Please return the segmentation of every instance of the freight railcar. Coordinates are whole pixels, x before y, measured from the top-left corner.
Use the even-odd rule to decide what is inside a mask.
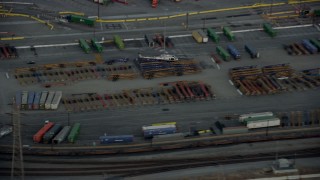
[[[120,143],[126,143],[133,142],[133,141],[134,136],[132,135],[119,135],[117,136],[100,136],[99,139],[101,144],[105,144]]]
[[[142,128],[143,134],[145,138],[151,138],[155,135],[172,134],[177,132],[177,130],[176,125],[161,125],[159,126],[143,126]]]

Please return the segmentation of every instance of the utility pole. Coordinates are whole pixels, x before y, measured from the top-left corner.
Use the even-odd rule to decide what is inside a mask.
[[[23,156],[23,152],[21,138],[21,132],[20,115],[19,108],[17,108],[14,98],[13,100],[12,115],[13,133],[13,137],[12,156],[12,160],[11,175],[11,179],[13,179],[16,177],[20,177],[20,179],[24,180],[24,171]]]

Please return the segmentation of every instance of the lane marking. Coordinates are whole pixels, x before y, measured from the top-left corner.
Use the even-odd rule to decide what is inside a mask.
[[[243,95],[241,91],[238,89],[237,88],[237,92],[241,95]]]
[[[234,85],[232,81],[230,79],[229,82],[232,86]]]
[[[220,66],[217,64],[216,64],[218,69],[220,70]]]
[[[211,56],[211,60],[215,65],[216,63],[216,62]]]

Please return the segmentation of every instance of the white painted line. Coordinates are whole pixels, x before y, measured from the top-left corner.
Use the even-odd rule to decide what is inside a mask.
[[[211,57],[211,61],[215,64],[216,64],[215,60]]]
[[[8,79],[10,78],[8,73],[6,73],[7,80]]]
[[[99,17],[97,16],[88,16],[89,19],[93,19],[93,18],[97,19]]]
[[[220,71],[220,67],[217,63],[217,67]]]
[[[274,27],[274,29],[288,29],[293,28],[306,27],[314,26],[311,24],[308,24],[304,25],[300,25],[292,26],[278,27]]]
[[[184,37],[188,37],[193,35],[189,34],[186,34],[184,35],[178,35],[168,36],[169,38],[173,38]]]
[[[130,39],[123,39],[123,41],[129,41],[140,40],[144,40],[144,38],[132,38]]]
[[[32,47],[30,46],[20,46],[16,47],[16,49],[24,49]]]
[[[56,44],[42,45],[34,45],[33,47],[37,48],[48,47],[55,47],[66,46],[70,46],[77,45],[80,43],[68,43],[64,44]],[[15,48],[19,49],[24,49],[32,47],[30,46],[19,46]]]
[[[257,28],[259,29],[251,29],[243,30],[231,31],[234,33],[246,32],[259,31],[264,30],[261,28]]]
[[[101,30],[103,30],[103,26],[101,22],[100,23]]]
[[[125,25],[126,30],[128,30],[128,28],[125,22],[123,22],[124,27]]]
[[[230,79],[229,82],[232,86],[234,85],[232,81]]]
[[[241,91],[238,89],[237,88],[237,92],[241,95],[243,95]]]

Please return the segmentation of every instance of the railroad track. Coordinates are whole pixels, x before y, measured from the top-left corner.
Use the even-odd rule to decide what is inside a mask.
[[[215,166],[241,163],[262,161],[269,160],[273,160],[275,157],[274,151],[273,153],[255,154],[248,156],[234,156],[214,158],[210,157],[192,158],[183,158],[171,160],[170,159],[152,160],[120,161],[109,162],[107,161],[101,161],[98,155],[97,160],[93,159],[86,161],[59,159],[45,159],[39,160],[38,158],[34,159],[32,155],[25,159],[25,176],[54,176],[87,175],[99,175],[106,174],[119,177],[130,177],[163,172],[183,169],[200,167],[211,166]],[[320,148],[314,148],[312,149],[308,149],[297,151],[278,152],[279,158],[297,158],[316,157],[320,156]],[[0,176],[9,176],[11,171],[10,166],[0,168]],[[5,161],[9,166],[10,159],[1,157],[1,159]]]

